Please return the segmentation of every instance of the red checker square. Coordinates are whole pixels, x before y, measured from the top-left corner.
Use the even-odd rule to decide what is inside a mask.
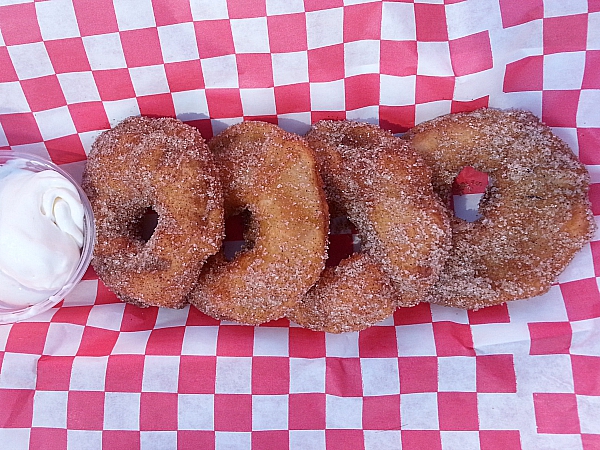
[[[534,393],[533,397],[537,429],[538,433],[543,434],[578,434],[581,432],[578,412],[577,400],[575,394],[561,393]]]
[[[543,68],[544,56],[529,56],[525,58],[506,64],[503,88],[504,92],[539,91],[543,90]]]
[[[459,431],[478,430],[478,420],[477,393],[473,392],[438,392],[438,406],[440,430],[453,431]]]
[[[506,28],[526,23],[534,20],[543,18],[544,11],[543,0],[528,0],[527,7],[523,7],[523,3],[522,0],[500,0],[500,10],[503,27]]]
[[[600,12],[600,0],[589,0],[588,3],[588,12]]]
[[[200,89],[204,88],[204,82],[201,65],[199,60],[192,60],[188,61],[184,61],[164,64],[168,84],[171,92],[175,92]]]
[[[85,327],[83,333],[77,354],[79,356],[103,356],[110,355],[118,337],[119,332],[93,327]]]
[[[311,123],[314,123],[320,120],[344,120],[346,117],[346,113],[343,111],[311,111]]]
[[[442,450],[440,432],[435,430],[402,430],[401,432],[402,448],[410,449]]]
[[[143,29],[129,30],[120,32],[120,38],[126,62],[128,67],[134,67],[147,66],[161,64],[163,60],[157,28],[145,28]]]
[[[477,392],[490,393],[516,393],[516,377],[514,367],[513,354],[499,354],[497,355],[485,355],[476,357],[476,384]]]
[[[419,75],[416,77],[415,96],[415,100],[417,104],[425,103],[442,100],[452,100],[454,89],[455,81],[454,77],[446,77],[424,76]]]
[[[67,448],[67,429],[49,428],[43,428],[35,427],[30,429],[29,440],[29,448],[34,449],[58,450]]]
[[[175,109],[172,97],[170,93],[165,93],[163,94],[149,95],[136,98],[137,100],[141,115],[152,117],[176,117]]]
[[[274,85],[273,78],[273,72],[270,54],[262,53],[246,53],[242,54],[237,54],[236,59],[238,72],[239,88],[252,88],[271,87]]]
[[[433,356],[424,356],[422,357],[400,357],[398,361],[399,366],[400,386],[400,392],[403,394],[430,392],[437,392],[438,388],[438,365],[437,358]]]
[[[550,323],[528,323],[531,340],[530,347],[530,355],[559,354],[568,354],[570,349],[572,334],[572,330],[569,322],[554,322]]]
[[[600,396],[600,380],[597,375],[600,374],[600,357],[595,356],[571,355],[571,362],[575,393],[581,395]]]
[[[438,356],[475,356],[471,332],[469,325],[450,322],[433,322],[434,339]]]
[[[144,355],[109,355],[107,363],[105,382],[105,390],[108,392],[140,392],[142,388],[142,382],[144,365],[145,359]]]
[[[307,83],[301,83],[274,87],[274,92],[277,114],[283,114],[299,112],[310,111],[311,107],[310,96],[310,85]]]
[[[156,24],[158,26],[163,26],[189,22],[193,20],[189,2],[174,2],[170,0],[152,0],[152,7]]]
[[[42,355],[38,361],[37,366],[36,389],[47,391],[65,391],[69,390],[72,366],[74,357],[70,356],[48,356]]]
[[[39,77],[34,79],[24,80],[20,82],[25,96],[32,111],[40,111],[55,108],[66,105],[66,100],[56,74],[51,76]]]
[[[346,6],[344,9],[343,38],[344,42],[364,40],[379,40],[381,36],[382,7],[381,2],[375,2],[373,3],[366,3]]]
[[[551,127],[576,127],[576,117],[579,104],[580,90],[574,90],[564,91],[558,90],[551,91],[543,91],[542,96],[542,121]]]
[[[120,448],[127,449],[131,449],[140,448],[140,433],[137,431],[111,430],[104,430],[102,433],[102,448],[111,449],[116,449]]]
[[[326,393],[332,395],[343,397],[362,397],[363,393],[362,386],[362,376],[360,362],[360,358],[338,358],[328,357],[326,360]]]
[[[180,360],[178,387],[178,393],[203,394],[207,394],[214,393],[216,377],[216,357],[210,356],[193,356],[181,355]]]
[[[313,11],[329,9],[344,6],[343,0],[304,0],[304,5],[305,11],[309,12]]]
[[[245,115],[243,120],[252,121],[261,121],[274,124],[277,125],[278,123],[278,117],[275,115],[260,115],[256,116],[250,115]]]
[[[543,24],[543,36],[544,54],[560,53],[565,52],[582,51],[586,50],[587,42],[588,18],[587,14],[574,15],[557,17],[545,18]]]
[[[359,355],[363,358],[367,357],[382,358],[390,357],[394,358],[398,356],[398,352],[395,327],[383,326],[374,326],[362,331],[359,335]]]
[[[581,434],[581,438],[583,447],[583,450],[598,450],[600,447],[600,434]]]
[[[213,450],[215,449],[215,433],[212,431],[190,430],[177,430],[177,450],[188,450],[192,449]],[[139,448],[139,446],[131,447],[130,448]]]
[[[96,71],[93,72],[93,76],[97,86],[100,97],[104,101],[112,101],[135,97],[135,93],[128,69],[123,69],[116,69]]]
[[[66,307],[58,308],[52,318],[50,322],[57,323],[67,323],[85,326],[87,322],[89,314],[93,306],[73,306],[71,307]]]
[[[126,303],[124,311],[120,331],[140,331],[153,329],[156,322],[158,311],[158,307],[140,308],[132,304]]]
[[[15,70],[10,57],[7,47],[3,46],[0,49],[0,66],[2,69],[0,72],[0,83],[6,82],[17,81],[18,77]]]
[[[26,144],[35,142],[39,142],[43,140],[35,119],[32,113],[20,113],[18,114],[4,114],[0,115],[0,123],[4,131],[6,138],[11,146]]]
[[[379,74],[365,74],[351,77],[345,79],[345,102],[347,110],[351,110],[358,109],[363,107],[379,105],[380,93],[380,78]]]
[[[326,354],[325,333],[321,333],[302,328],[292,327],[289,330],[289,356],[297,358],[317,358],[324,357]]]
[[[400,403],[400,395],[388,395],[386,396],[369,396],[363,398],[363,410],[362,414],[363,422],[363,429],[372,430],[401,430]]]
[[[30,428],[32,424],[33,412],[33,405],[34,391],[23,389],[0,389],[0,405],[3,405],[0,409],[0,427],[7,428]]]
[[[344,48],[342,44],[313,49],[307,51],[309,80],[312,82],[325,82],[343,79],[345,75],[344,64]]]
[[[240,94],[238,89],[208,89],[205,91],[209,112],[209,116],[214,119],[224,118],[239,117],[243,116],[243,111]]]
[[[306,21],[305,13],[297,14],[286,14],[267,17],[267,22],[269,41],[269,46],[272,53],[282,53],[304,51],[308,48],[307,40]]]
[[[461,76],[475,73],[487,70],[493,68],[493,60],[490,39],[488,30],[453,40],[449,42],[452,67],[456,76]]]
[[[399,106],[389,106],[379,105],[379,124],[382,128],[390,131],[393,133],[401,133],[405,132],[414,126],[415,118],[415,105]],[[427,321],[431,321],[431,317],[428,304],[421,303],[417,309],[411,308],[402,308],[401,310],[397,310],[398,316],[413,318],[426,310],[429,317]]]
[[[185,328],[183,327],[169,327],[165,328],[155,329],[151,331],[146,348],[146,355],[175,355],[177,356],[181,354]]]
[[[121,300],[117,298],[115,294],[111,291],[100,281],[98,281],[95,305],[103,304],[122,303]]]
[[[496,450],[517,449],[521,449],[520,434],[519,430],[482,430],[479,432],[480,446],[480,450]]]
[[[62,137],[46,141],[46,148],[52,160],[58,165],[82,161],[85,161],[87,157],[82,143],[78,135],[70,135],[68,136]]]
[[[5,347],[5,352],[36,354],[42,354],[45,346],[46,337],[50,323],[37,322],[29,323],[14,323],[9,332]]]
[[[507,305],[505,304],[490,306],[476,311],[468,310],[467,312],[470,324],[506,323],[510,323],[510,317]]]
[[[201,119],[197,120],[185,121],[183,122],[199,130],[204,139],[208,140],[213,137],[213,133],[212,124],[210,119]],[[196,309],[191,307],[190,312],[192,309]],[[188,315],[188,321],[190,320]],[[192,325],[189,322],[188,325]],[[217,322],[219,321],[214,321]]]
[[[353,248],[353,239],[352,234],[330,234],[329,237],[328,258],[326,262],[326,267],[334,267],[339,265],[340,261],[348,257],[354,253]]]
[[[77,132],[81,133],[90,131],[101,130],[110,128],[110,124],[103,105],[102,102],[85,102],[68,105],[69,111]]]
[[[600,128],[577,128],[577,134],[579,149],[579,158],[582,163],[595,165],[600,163],[600,154],[597,150],[600,146]],[[590,197],[594,200],[592,193],[590,193]]]
[[[67,428],[73,430],[102,430],[104,419],[104,392],[100,391],[69,391],[68,395],[67,412]]]
[[[288,426],[290,430],[318,430],[325,429],[326,423],[325,419],[326,409],[326,398],[324,394],[310,393],[303,394],[289,394],[289,411]]]
[[[266,16],[266,0],[227,0],[229,18],[234,19],[258,17],[262,17]]]
[[[214,394],[214,427],[215,431],[251,432],[252,428],[252,396],[240,394]]]
[[[600,89],[600,73],[597,69],[600,65],[600,50],[591,50],[586,52],[586,59],[583,80],[582,85],[582,89]]]
[[[42,39],[34,3],[24,3],[22,4],[8,5],[2,7],[2,14],[0,14],[0,28],[4,40],[4,44],[8,46],[37,42],[41,41]]]
[[[145,431],[177,430],[178,426],[178,393],[142,392],[140,398],[140,430]]]
[[[255,431],[252,433],[251,442],[252,448],[259,449],[282,449],[289,448],[289,432],[286,430],[272,430],[268,431]]]
[[[252,393],[256,395],[266,395],[289,394],[289,376],[290,372],[289,365],[289,359],[281,357],[254,357],[252,360]]]
[[[52,40],[44,42],[46,49],[55,72],[58,73],[63,73],[89,71],[90,67],[89,61],[81,38],[67,38],[69,39]]]
[[[416,75],[417,71],[417,41],[398,41],[382,40],[380,43],[380,73],[395,76],[405,76]]]
[[[568,317],[572,321],[583,320],[600,317],[600,304],[599,300],[600,296],[595,278],[588,278],[580,280],[565,283],[560,285],[561,292],[564,299]]]
[[[362,430],[352,429],[326,429],[325,434],[326,448],[329,450],[364,450],[364,438]]]
[[[201,312],[195,307],[191,306],[188,312],[188,317],[186,323],[187,326],[215,326],[219,325],[219,321]],[[196,122],[200,122],[198,121],[185,122],[197,128],[198,128]],[[210,137],[202,133],[203,136],[206,140]],[[212,138],[212,130],[210,135]],[[210,122],[210,120],[207,121]]]
[[[82,36],[86,36],[110,33],[118,31],[118,26],[112,0],[95,0],[94,4],[94,8],[90,8],[88,0],[72,0],[79,29]]]
[[[254,331],[254,327],[249,326],[227,325],[220,325],[218,333],[217,347],[216,351],[218,356],[253,356]]]
[[[433,4],[417,3],[414,5],[416,29],[416,36],[418,41],[432,42],[437,41],[448,41],[445,6],[443,5]]]
[[[233,37],[229,20],[212,20],[206,21],[194,22],[195,33],[198,46],[199,54],[201,58],[211,58],[235,53]],[[218,35],[218,39],[214,38]]]

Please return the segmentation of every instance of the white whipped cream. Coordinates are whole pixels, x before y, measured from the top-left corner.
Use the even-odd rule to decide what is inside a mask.
[[[83,232],[84,210],[78,191],[72,183],[59,173],[51,170],[35,172],[22,168],[10,161],[0,168],[0,304],[7,306],[28,306],[45,300],[62,288],[78,265],[83,244]]]

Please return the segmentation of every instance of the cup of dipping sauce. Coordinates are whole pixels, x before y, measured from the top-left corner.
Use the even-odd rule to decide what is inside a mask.
[[[25,320],[50,309],[64,299],[81,280],[91,261],[95,237],[94,219],[90,203],[81,187],[69,174],[53,163],[37,156],[25,153],[9,151],[0,151],[0,324]]]

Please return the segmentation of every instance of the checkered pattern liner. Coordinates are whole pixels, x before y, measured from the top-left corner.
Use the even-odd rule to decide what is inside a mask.
[[[335,335],[306,331],[283,319],[257,328],[216,321],[189,307],[183,310],[142,309],[119,302],[90,269],[78,287],[57,307],[26,322],[0,326],[0,440],[3,448],[134,448],[444,449],[600,449],[600,241],[599,237],[581,251],[546,296],[472,312],[427,305],[397,311],[394,316],[363,332]],[[50,1],[0,0],[0,149],[26,150],[49,158],[79,177],[92,142],[98,134],[129,115],[174,116],[199,128],[206,138],[243,119],[263,119],[302,134],[316,120],[327,118],[364,120],[398,133],[435,116],[484,106],[531,109],[567,142],[591,172],[593,212],[600,215],[600,1],[447,0],[381,1],[343,0],[140,0]],[[352,234],[331,236],[342,253],[353,248]],[[239,244],[230,236],[229,247]]]

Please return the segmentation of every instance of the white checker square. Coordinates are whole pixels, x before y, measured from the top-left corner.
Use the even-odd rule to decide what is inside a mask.
[[[252,427],[253,431],[273,430],[288,430],[288,395],[252,395]]]
[[[417,324],[398,326],[396,328],[396,335],[398,351],[399,356],[436,356],[436,349],[433,331],[433,326],[429,323]]]
[[[115,331],[119,331],[121,325],[125,307],[125,304],[116,303],[114,304],[101,304],[93,306],[90,311],[86,325],[89,326]]]
[[[414,8],[413,3],[395,2],[384,2],[382,6],[382,13],[381,36],[381,40],[405,41],[409,40],[413,41],[416,40],[416,26]]]
[[[100,97],[92,72],[72,72],[70,73],[57,74],[57,77],[66,100],[68,104],[84,102],[99,101]]]
[[[81,391],[103,391],[105,388],[105,384],[108,356],[96,357],[92,357],[76,356],[73,361],[69,389]]]
[[[382,105],[391,106],[402,106],[415,104],[416,76],[405,76],[401,77],[382,74],[380,76],[380,101]]]
[[[67,411],[68,391],[38,391],[34,392],[32,427],[62,428],[66,428],[67,424]]]
[[[94,142],[97,138],[104,130],[95,130],[93,131],[79,133],[79,136],[85,151],[86,155],[88,155]]]
[[[193,60],[199,58],[198,47],[193,23],[183,23],[157,27],[163,58],[165,63]]]
[[[338,333],[340,334],[327,333],[325,334],[326,354],[329,357],[354,358],[359,356],[359,343],[358,345],[359,332]]]
[[[20,80],[41,77],[54,74],[54,70],[44,44],[40,42],[17,45],[7,47],[8,52],[16,73]]]
[[[289,444],[290,450],[326,450],[325,430],[289,430]]]
[[[37,18],[43,40],[50,40],[77,37],[80,35],[72,1],[63,0],[48,2],[36,2],[35,5]]]
[[[0,440],[5,448],[13,450],[29,450],[30,428],[0,428]]]
[[[571,0],[567,1],[561,0],[544,0],[544,18],[581,14],[588,13],[588,2],[585,0]]]
[[[69,429],[67,432],[67,450],[94,450],[102,447],[102,431],[80,430],[73,430]]]
[[[558,280],[560,283],[564,283],[572,281],[595,277],[592,252],[590,244],[586,244],[580,251],[576,253],[572,261],[567,266],[563,272],[559,275]],[[600,94],[598,98],[600,102]]]
[[[5,83],[0,83],[0,97],[3,101],[0,105],[0,113],[8,113],[12,114],[17,113],[25,113],[31,111],[29,105],[19,82],[7,82]]]
[[[600,101],[600,89],[584,89],[586,90],[581,90],[580,95],[577,113],[577,126],[584,128],[593,128],[600,127],[600,119],[597,108]]]
[[[542,91],[525,91],[521,92],[501,93],[494,95],[490,95],[489,107],[506,108],[525,109],[530,111],[537,116],[541,118],[542,108]]]
[[[490,34],[490,41],[493,55],[501,55],[510,56],[510,60],[502,61],[505,63],[522,59],[528,56],[541,55],[543,50],[543,20],[533,20],[525,23],[507,28],[502,28],[489,30]]]
[[[448,36],[450,40],[471,35],[483,31],[495,29],[502,29],[501,14],[499,2],[490,2],[486,0],[472,0],[468,2],[463,2],[446,5],[446,17],[448,29]]]
[[[583,447],[580,433],[574,434],[545,434],[534,432],[533,430],[529,432],[520,432],[521,448],[524,449],[531,449],[536,450],[540,449],[547,450],[587,450]]]
[[[477,355],[495,354],[499,353],[526,354],[529,352],[530,344],[530,337],[528,325],[524,322],[513,322],[509,323],[489,324],[477,324],[471,325],[471,333],[473,341],[473,346]]]
[[[447,321],[455,323],[465,324],[469,323],[467,311],[462,309],[447,307],[435,304],[432,304],[430,308],[431,308],[432,320],[435,322],[443,322]]]
[[[400,415],[402,423],[402,428],[406,430],[439,430],[437,393],[414,393],[412,394],[402,394],[400,400]]]
[[[517,384],[520,393],[525,393],[543,392],[546,393],[573,393],[574,389],[570,355],[514,355],[514,366]]]
[[[362,408],[363,404],[362,397],[342,397],[331,395],[326,395],[326,429],[362,429]]]
[[[239,92],[241,99],[242,107],[244,115],[249,116],[274,115],[276,114],[276,110],[274,90],[273,88],[255,88],[251,89],[240,89]]]
[[[216,372],[215,393],[238,394],[250,394],[252,381],[252,358],[248,357],[217,357]]]
[[[92,70],[101,70],[123,68],[127,67],[119,35],[118,33],[109,33],[100,35],[82,37],[85,50]]]
[[[451,106],[452,102],[449,100],[442,100],[440,101],[436,101],[420,104],[416,104],[415,109],[415,123],[417,124],[451,112]]]
[[[577,90],[582,87],[582,83],[586,56],[585,52],[566,52],[544,55],[543,72],[543,90]]]
[[[502,88],[502,81],[504,78],[504,73],[505,67],[500,64],[495,67],[474,73],[461,76],[455,78],[455,82],[453,99],[459,101],[470,101],[474,99],[481,98],[489,95],[490,97],[501,92]]]
[[[476,392],[476,359],[473,357],[456,356],[452,357],[442,357],[438,358],[438,391],[443,392]]]
[[[308,49],[314,49],[339,44],[343,42],[343,8],[332,8],[328,9],[308,12],[306,14],[307,39]]]
[[[5,351],[7,339],[10,333],[12,326],[12,324],[4,324],[0,325],[0,351]]]
[[[596,396],[589,396],[577,395],[577,400],[580,423],[581,429],[581,433],[590,434],[600,434],[600,415],[600,397]]]
[[[417,66],[417,75],[436,76],[453,76],[454,73],[451,62],[449,46],[449,42],[417,42],[417,51],[419,56]]]
[[[248,449],[252,449],[251,440],[251,433],[247,432],[229,432],[215,431],[215,450],[227,450]]]
[[[295,133],[300,135],[304,135],[309,131],[311,124],[311,116],[310,112],[302,112],[298,113],[278,114],[278,125],[283,129],[289,132]]]
[[[235,117],[233,118],[221,119],[217,120],[215,119],[211,119],[211,124],[214,136],[225,130],[227,127],[243,121],[243,117]]]
[[[344,44],[344,56],[345,76],[349,77],[362,74],[373,73],[379,73],[380,67],[380,41],[376,40],[363,40],[359,41],[348,42]]]
[[[397,430],[364,430],[364,444],[365,450],[398,450],[401,446],[401,431]]]
[[[171,328],[176,327],[185,327],[188,317],[190,305],[188,305],[183,308],[179,309],[167,308],[159,308],[156,321],[153,329]]]
[[[57,108],[33,113],[42,136],[44,140],[49,140],[69,135],[76,134],[76,129],[69,110],[67,106]]]
[[[211,394],[178,394],[178,429],[183,430],[214,430],[214,396]]]
[[[238,88],[237,64],[235,55],[226,55],[224,56],[202,59],[201,64],[203,74],[206,88]]]
[[[155,65],[153,66],[147,66],[130,68],[129,71],[134,90],[137,96],[141,96],[148,95],[165,93],[169,92],[169,88],[166,76],[164,65]]]
[[[8,146],[8,141],[6,137],[5,133],[0,123],[0,146]]]
[[[140,425],[139,421],[140,413],[140,393],[126,392],[106,392],[104,406],[104,419],[103,428],[107,430],[140,430]]]
[[[387,358],[360,358],[361,370],[363,382],[363,392],[364,396],[373,396],[392,395],[400,393],[399,369],[397,359]]]
[[[236,53],[270,53],[270,49],[267,22],[266,17],[256,17],[258,18],[231,19],[230,22],[234,45]]]
[[[575,155],[579,155],[579,149],[577,132],[577,128],[555,127],[551,127],[553,133],[563,140],[571,149]],[[593,270],[590,272],[593,274]]]
[[[94,304],[95,302],[94,298],[97,292],[98,280],[83,280],[79,282],[65,299],[63,306],[69,305],[73,306],[75,305],[90,306]],[[74,178],[77,183],[81,184],[82,176],[86,166],[86,161],[76,161],[69,163],[61,164],[61,168]],[[71,299],[69,303],[65,303],[67,299]]]
[[[177,448],[177,431],[142,431],[140,434],[140,450],[160,450]]]
[[[286,327],[256,327],[254,331],[254,345],[253,356],[280,356],[287,357],[289,354],[289,329]]]
[[[326,363],[325,358],[306,359],[296,358],[290,358],[290,393],[321,393],[325,392],[325,383]]]
[[[41,355],[13,353],[8,352],[4,354],[2,362],[2,370],[0,373],[0,388],[5,389],[29,389],[34,390],[36,387],[37,362]]]
[[[524,300],[520,300],[515,302],[508,302],[507,305],[511,319],[511,321],[522,322],[561,322],[568,321],[568,318],[563,297],[559,287],[555,285],[551,287],[549,291],[543,295]]]
[[[206,93],[204,89],[199,89],[195,90],[172,92],[172,96],[175,112],[178,119],[185,121],[201,119],[206,119],[209,117],[208,106],[206,97]]]
[[[444,450],[465,449],[476,450],[480,448],[479,433],[476,431],[441,431],[440,433],[442,449]]]
[[[156,27],[154,16],[153,8],[151,0],[137,0],[133,2],[129,0],[113,0],[114,7],[119,30],[121,31],[145,28]]]
[[[128,98],[126,99],[102,102],[111,127],[116,125],[129,116],[140,116],[139,106],[135,98]]]
[[[584,320],[571,322],[572,334],[572,338],[570,350],[570,354],[593,356],[600,357],[600,318],[593,318],[595,319]]]
[[[512,430],[521,428],[524,424],[535,423],[535,414],[532,396],[518,393],[477,393],[479,424],[481,430]]]
[[[599,12],[589,13],[588,16],[588,32],[586,48],[589,50],[600,50],[600,34],[596,31],[600,29],[600,10]]]
[[[50,323],[47,333],[43,352],[45,355],[62,356],[75,356],[78,350],[83,333],[84,327],[76,324],[62,323],[55,322],[57,323]]]
[[[343,80],[335,80],[337,81],[314,83],[310,83],[311,109],[313,111],[343,111],[345,108],[345,86]]]
[[[143,378],[142,379],[142,391],[149,392],[177,392],[178,388],[178,383],[180,359],[178,356],[157,356],[147,355],[145,357]]]
[[[278,53],[271,54],[274,86],[280,86],[308,82],[308,57],[306,51],[299,51],[301,52]]]
[[[190,0],[191,13],[194,21],[203,20],[210,20],[227,19],[228,17],[227,0]]]
[[[277,15],[290,14],[304,12],[304,4],[303,0],[266,0],[266,11],[268,16]]]

